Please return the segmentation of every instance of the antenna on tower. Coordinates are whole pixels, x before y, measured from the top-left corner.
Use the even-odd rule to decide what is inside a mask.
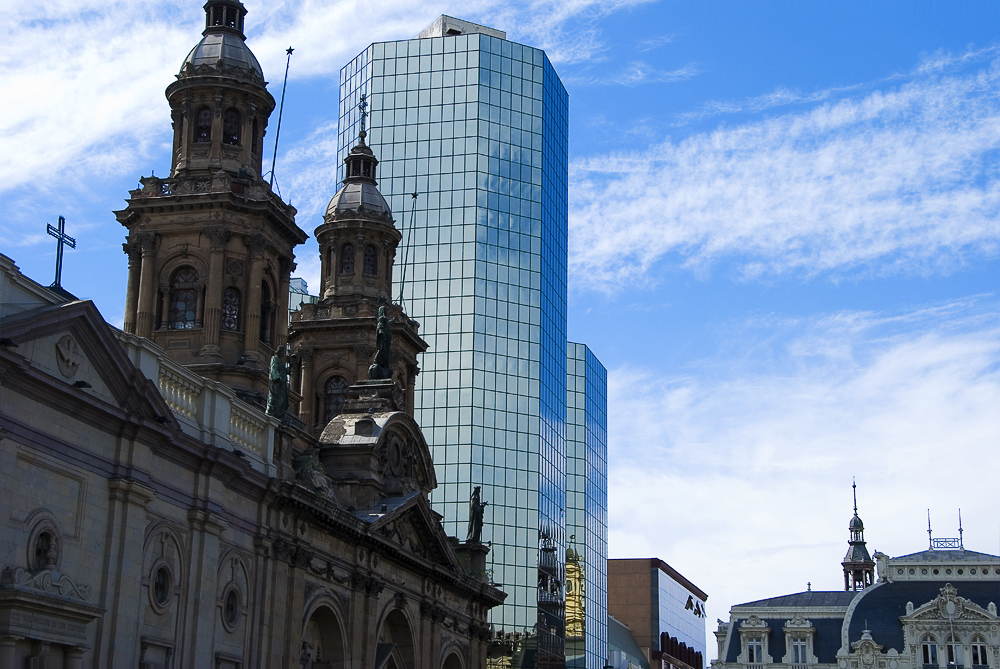
[[[929,509],[927,509],[928,528],[927,531],[929,539],[929,546],[932,551],[934,549],[932,533],[931,525],[931,521]]]
[[[963,532],[961,516],[961,510],[959,507],[958,514],[958,518],[959,524],[958,528],[959,534],[959,549],[964,550]]]
[[[283,111],[283,105],[284,101],[291,56],[294,50],[291,46],[286,51],[287,56],[286,63],[286,67],[279,110],[279,114],[275,137],[274,151],[273,151],[270,182],[269,187],[273,188],[275,176],[275,167],[278,142],[280,135],[280,130]]]
[[[403,297],[409,248],[412,242],[415,219],[415,210],[417,205],[418,193],[414,191],[411,195],[412,201],[411,212],[411,216],[409,228],[409,233],[404,244],[404,250],[402,270],[401,275],[399,296],[397,302],[401,308],[405,310]]]
[[[856,486],[856,480],[852,476],[852,484],[854,504],[854,512],[857,516],[857,509]]]

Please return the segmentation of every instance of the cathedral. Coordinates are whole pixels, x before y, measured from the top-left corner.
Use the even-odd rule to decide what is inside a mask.
[[[321,299],[288,317],[289,284],[297,246],[308,238],[295,221],[296,210],[273,192],[261,173],[265,129],[276,104],[242,32],[246,10],[238,0],[207,0],[204,33],[166,90],[174,129],[170,177],[144,177],[115,216],[125,229],[128,268],[123,329],[111,328],[93,304],[24,277],[10,258],[0,256],[0,491],[5,499],[0,546],[0,669],[30,667],[248,668],[253,667],[469,669],[486,666],[492,639],[487,613],[506,598],[488,579],[478,489],[467,538],[448,537],[428,498],[437,484],[428,446],[412,414],[418,355],[427,349],[415,322],[390,297],[399,232],[376,180],[378,161],[361,132],[345,163],[345,179],[315,231],[322,259]]]

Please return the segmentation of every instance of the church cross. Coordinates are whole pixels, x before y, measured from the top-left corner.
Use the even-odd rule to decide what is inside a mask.
[[[361,124],[361,130],[363,133],[366,129],[366,118],[368,115],[367,109],[368,105],[365,93],[362,93],[358,104],[358,108],[360,112]]]
[[[61,287],[61,278],[62,264],[64,245],[68,246],[75,249],[76,245],[75,239],[65,234],[65,220],[63,216],[59,216],[58,220],[59,224],[57,228],[48,223],[47,227],[47,231],[49,235],[57,239],[57,250],[55,276],[53,287]]]

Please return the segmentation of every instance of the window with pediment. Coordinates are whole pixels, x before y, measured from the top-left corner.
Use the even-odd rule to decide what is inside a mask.
[[[758,665],[770,663],[772,659],[769,654],[768,641],[770,630],[766,622],[755,615],[752,615],[742,623],[740,629],[742,652],[742,662],[751,665]]]

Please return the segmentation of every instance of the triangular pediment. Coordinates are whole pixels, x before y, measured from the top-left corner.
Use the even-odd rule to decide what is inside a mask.
[[[445,567],[454,568],[458,566],[459,562],[451,541],[442,528],[425,495],[416,491],[394,504],[387,504],[387,512],[371,525],[371,533],[394,545],[400,551]],[[397,502],[388,498],[385,502]]]
[[[5,380],[4,385],[11,387],[16,384],[27,394],[45,402],[99,401],[119,408],[127,413],[150,419],[164,416],[173,421],[172,414],[154,385],[130,362],[119,341],[91,301],[78,301],[33,309],[0,321],[0,335],[16,342],[18,347],[5,349],[12,354],[11,361],[23,367],[23,372]]]

